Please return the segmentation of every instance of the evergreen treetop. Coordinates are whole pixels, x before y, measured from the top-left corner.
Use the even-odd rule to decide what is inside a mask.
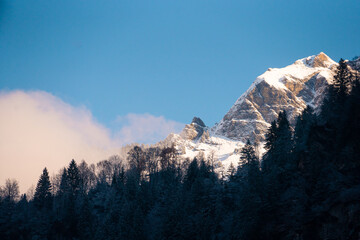
[[[52,196],[51,193],[51,185],[48,172],[46,167],[45,167],[41,176],[37,184],[34,196],[34,201],[35,205],[41,208],[46,206],[50,200]]]

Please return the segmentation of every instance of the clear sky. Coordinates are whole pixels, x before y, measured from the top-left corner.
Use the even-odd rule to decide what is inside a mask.
[[[360,2],[356,0],[278,1],[274,0],[228,1],[177,1],[66,0],[2,0],[0,30],[0,89],[42,90],[50,93],[74,105],[85,105],[98,121],[110,127],[115,118],[130,113],[148,113],[185,123],[189,122],[195,115],[201,117],[209,126],[219,121],[235,101],[250,85],[254,79],[269,67],[283,67],[302,57],[324,52],[336,61],[341,57],[350,58],[360,54]]]
[[[249,87],[256,77],[269,68],[283,67],[292,63],[297,59],[324,52],[337,62],[341,57],[349,59],[360,54],[360,0],[304,0],[300,1],[284,0],[205,0],[138,0],[0,0],[0,178],[23,176],[32,165],[24,160],[38,159],[36,168],[29,177],[21,179],[21,185],[38,176],[45,165],[53,172],[74,158],[96,162],[117,145],[133,141],[153,142],[165,137],[169,132],[181,129],[184,123],[189,123],[194,115],[200,117],[209,127],[220,120],[240,95]],[[20,164],[25,169],[23,173],[16,172]]]

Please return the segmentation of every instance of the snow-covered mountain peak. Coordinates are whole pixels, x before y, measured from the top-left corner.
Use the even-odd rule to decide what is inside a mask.
[[[249,90],[255,87],[255,85],[265,80],[269,85],[274,87],[278,89],[287,89],[286,83],[290,80],[297,81],[297,80],[306,78],[311,75],[312,75],[316,72],[326,71],[336,66],[336,62],[335,62],[324,53],[322,52],[317,55],[315,55],[300,59],[296,61],[292,64],[282,68],[270,68],[264,73],[257,78],[252,85]]]
[[[308,105],[316,108],[319,106],[322,99],[323,92],[330,81],[332,81],[333,71],[338,65],[324,53],[319,54],[297,60],[292,64],[282,68],[270,68],[256,79],[247,91],[239,98],[220,122],[211,130],[214,134],[227,137],[234,140],[244,141],[248,138],[253,142],[262,142],[264,139],[264,134],[272,121],[276,119],[278,113],[282,110],[287,110],[291,122],[294,122],[297,115]]]
[[[324,68],[330,68],[335,65],[336,65],[336,62],[334,61],[324,53],[322,52],[321,52],[317,55],[309,56],[309,57],[301,59],[295,62],[295,64],[303,64],[313,68],[319,68],[317,67]]]
[[[186,125],[180,134],[172,134],[163,142],[168,143],[174,143],[182,156],[191,158],[199,154],[203,154],[206,158],[212,152],[218,152],[218,158],[225,167],[231,163],[237,164],[240,154],[239,150],[248,139],[253,143],[257,144],[259,154],[263,151],[262,145],[265,138],[265,134],[269,127],[271,122],[276,119],[280,111],[286,110],[291,124],[294,124],[297,117],[308,104],[317,110],[321,104],[326,89],[328,85],[332,80],[337,64],[323,52],[319,54],[300,59],[296,61],[292,64],[282,68],[270,68],[256,79],[247,91],[241,95],[220,122],[211,128],[207,127],[201,119],[195,117],[191,123]],[[358,62],[353,61],[354,68]]]

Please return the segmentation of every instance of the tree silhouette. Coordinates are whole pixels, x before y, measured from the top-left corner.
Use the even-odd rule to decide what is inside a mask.
[[[37,184],[34,196],[34,204],[39,208],[45,208],[43,207],[49,208],[51,205],[51,201],[52,197],[51,192],[51,185],[48,173],[47,168],[44,168],[43,172]]]

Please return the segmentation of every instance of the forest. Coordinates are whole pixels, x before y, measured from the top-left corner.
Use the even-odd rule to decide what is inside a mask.
[[[128,153],[126,161],[113,157],[98,163],[96,167],[85,162],[78,163],[74,160],[55,178],[51,180],[46,167],[41,174],[32,198],[24,194],[19,196],[17,181],[9,180],[1,187],[0,200],[0,239],[155,239],[299,239],[360,239],[360,79],[358,73],[350,68],[345,60],[340,60],[333,83],[329,85],[320,111],[316,112],[309,105],[297,118],[295,126],[290,125],[285,111],[281,112],[266,133],[265,154],[260,158],[255,152],[253,144],[249,140],[242,149],[238,167],[227,170],[226,175],[219,175],[216,171],[212,159],[199,157],[194,159],[180,160],[174,147],[144,149],[135,145]]]

